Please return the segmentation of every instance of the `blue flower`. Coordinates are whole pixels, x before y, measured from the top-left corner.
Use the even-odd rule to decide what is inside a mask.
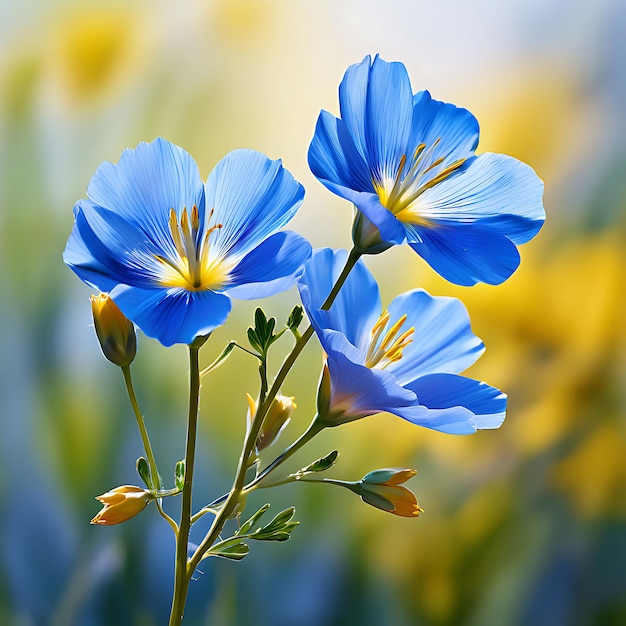
[[[117,165],[105,161],[97,170],[88,187],[88,200],[80,200],[74,207],[75,223],[64,253],[64,261],[83,281],[103,292],[109,292],[121,311],[147,334],[167,346],[177,343],[189,344],[224,323],[231,308],[230,296],[245,299],[265,297],[286,289],[295,283],[311,253],[309,242],[292,232],[273,233],[292,218],[303,199],[304,189],[280,163],[252,150],[238,150],[230,153],[219,162],[211,173],[205,186],[194,161],[185,150],[159,137],[152,142],[139,144],[136,149],[124,151]]]
[[[357,210],[353,228],[353,240],[362,253],[378,253],[392,245],[406,242],[443,277],[456,284],[471,285],[480,282],[498,284],[508,278],[519,265],[520,258],[516,246],[530,240],[540,229],[546,217],[542,204],[543,184],[530,167],[509,156],[489,153],[475,156],[479,133],[478,122],[469,111],[432,99],[427,90],[413,94],[404,64],[386,62],[376,56],[373,63],[368,55],[363,61],[348,68],[339,89],[341,119],[324,110],[320,114],[307,156],[313,173],[328,189],[353,203]]]
[[[302,301],[326,355],[326,363],[318,396],[318,420],[326,426],[334,426],[380,412],[388,411],[418,425],[452,434],[464,434],[500,426],[505,417],[506,395],[485,383],[457,375],[474,363],[484,350],[483,343],[472,333],[466,309],[458,299],[446,297],[434,297],[419,288],[397,296],[382,314],[378,285],[362,261],[357,262],[328,312],[319,309],[345,263],[347,252],[322,249],[315,251],[299,282]]]

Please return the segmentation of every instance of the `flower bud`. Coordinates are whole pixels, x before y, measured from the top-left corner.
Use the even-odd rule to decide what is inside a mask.
[[[115,525],[126,521],[141,512],[153,498],[151,493],[139,487],[126,485],[115,488],[95,498],[104,505],[103,509],[91,520],[91,524],[108,525]]]
[[[360,211],[356,209],[352,229],[352,238],[356,249],[362,254],[378,254],[390,248],[393,244],[386,242],[381,238],[379,229]]]
[[[261,451],[268,447],[275,442],[282,431],[287,425],[293,412],[297,407],[294,401],[294,397],[289,397],[278,394],[273,401],[265,417],[257,438],[256,445],[257,451]],[[249,421],[253,420],[257,408],[256,404],[250,395],[246,393],[249,405]]]
[[[416,470],[401,468],[389,468],[372,471],[352,487],[353,491],[359,495],[364,502],[380,509],[402,517],[417,517],[422,511],[417,502],[415,495],[407,488],[401,485],[416,474]]]
[[[104,356],[110,361],[120,367],[128,367],[132,362],[136,353],[136,336],[134,327],[131,321],[127,319],[109,295],[104,292],[96,296],[91,296],[92,311],[95,329]]]

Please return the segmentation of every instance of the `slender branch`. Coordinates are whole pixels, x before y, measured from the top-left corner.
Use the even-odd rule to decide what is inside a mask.
[[[200,383],[199,360],[198,356],[199,346],[189,345],[189,362],[190,382],[189,403],[185,460],[185,476],[182,495],[181,514],[176,547],[175,575],[172,605],[169,623],[170,626],[179,626],[182,622],[190,578],[193,570],[189,568],[188,559],[188,545],[191,522],[192,500],[192,491],[195,455]]]
[[[161,489],[161,479],[158,470],[145,423],[139,406],[132,381],[130,366],[121,367],[130,402],[135,416],[149,465],[152,488]]]
[[[193,572],[199,563],[218,537],[225,523],[234,512],[244,488],[245,476],[250,456],[254,449],[257,437],[268,410],[279,391],[287,375],[295,362],[314,333],[314,328],[310,325],[296,342],[291,352],[285,359],[266,397],[259,403],[255,417],[248,431],[239,462],[232,488],[223,506],[215,517],[211,526],[205,537],[192,556],[189,562],[190,571]],[[321,308],[328,310],[334,301],[349,274],[362,254],[354,247],[350,252],[342,271]],[[293,454],[301,445],[289,454]]]

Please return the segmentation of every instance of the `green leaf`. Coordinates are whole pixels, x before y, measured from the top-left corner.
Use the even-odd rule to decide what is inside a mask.
[[[261,308],[257,308],[255,312],[254,319],[255,324],[254,328],[250,327],[247,331],[248,340],[253,348],[258,351],[261,357],[267,354],[269,347],[286,331],[284,329],[275,334],[276,319],[272,317],[268,319]]]
[[[335,450],[323,457],[315,461],[309,465],[303,468],[296,473],[298,475],[302,475],[310,473],[322,472],[327,470],[335,464],[339,456],[339,452]]]
[[[264,505],[251,517],[247,521],[243,523],[239,529],[236,534],[239,535],[245,535],[255,526],[258,521],[265,513],[270,507],[270,503]]]
[[[293,530],[300,523],[291,521],[295,513],[295,507],[291,507],[277,514],[266,526],[261,528],[251,535],[250,538],[263,541],[286,541]]]
[[[176,488],[182,491],[184,485],[185,475],[185,460],[181,460],[176,463],[175,470],[175,484]]]
[[[152,489],[153,487],[151,483],[150,473],[148,463],[144,457],[138,457],[136,464],[136,468],[139,475],[142,480],[148,489]]]
[[[222,547],[218,544],[209,551],[206,556],[214,556],[239,561],[249,554],[249,548],[247,544],[243,542],[237,542],[237,543],[226,545]]]

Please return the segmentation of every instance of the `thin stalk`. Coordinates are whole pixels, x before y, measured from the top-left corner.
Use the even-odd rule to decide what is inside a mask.
[[[130,366],[121,367],[123,374],[125,383],[130,402],[135,416],[149,465],[152,488],[161,489],[161,481],[145,423],[139,406],[132,381]]]
[[[306,444],[326,427],[315,419],[314,419],[307,430],[269,465],[245,487],[244,492],[250,491],[279,466]]]
[[[190,384],[185,461],[185,476],[182,494],[181,514],[176,546],[175,575],[173,595],[169,626],[180,626],[183,618],[189,583],[193,569],[190,569],[188,561],[188,543],[191,524],[192,498],[192,491],[195,455],[200,383],[199,357],[199,346],[189,345],[189,360]]]
[[[211,527],[189,561],[189,568],[192,573],[219,535],[224,525],[234,511],[244,490],[245,476],[248,466],[248,462],[253,450],[260,430],[268,410],[279,391],[288,373],[313,334],[314,328],[310,325],[296,342],[291,352],[284,361],[264,401],[260,402],[254,419],[248,432],[240,458],[233,485],[224,505],[214,519]],[[350,252],[343,269],[336,282],[321,308],[327,311],[334,301],[350,272],[362,254],[354,247]]]

